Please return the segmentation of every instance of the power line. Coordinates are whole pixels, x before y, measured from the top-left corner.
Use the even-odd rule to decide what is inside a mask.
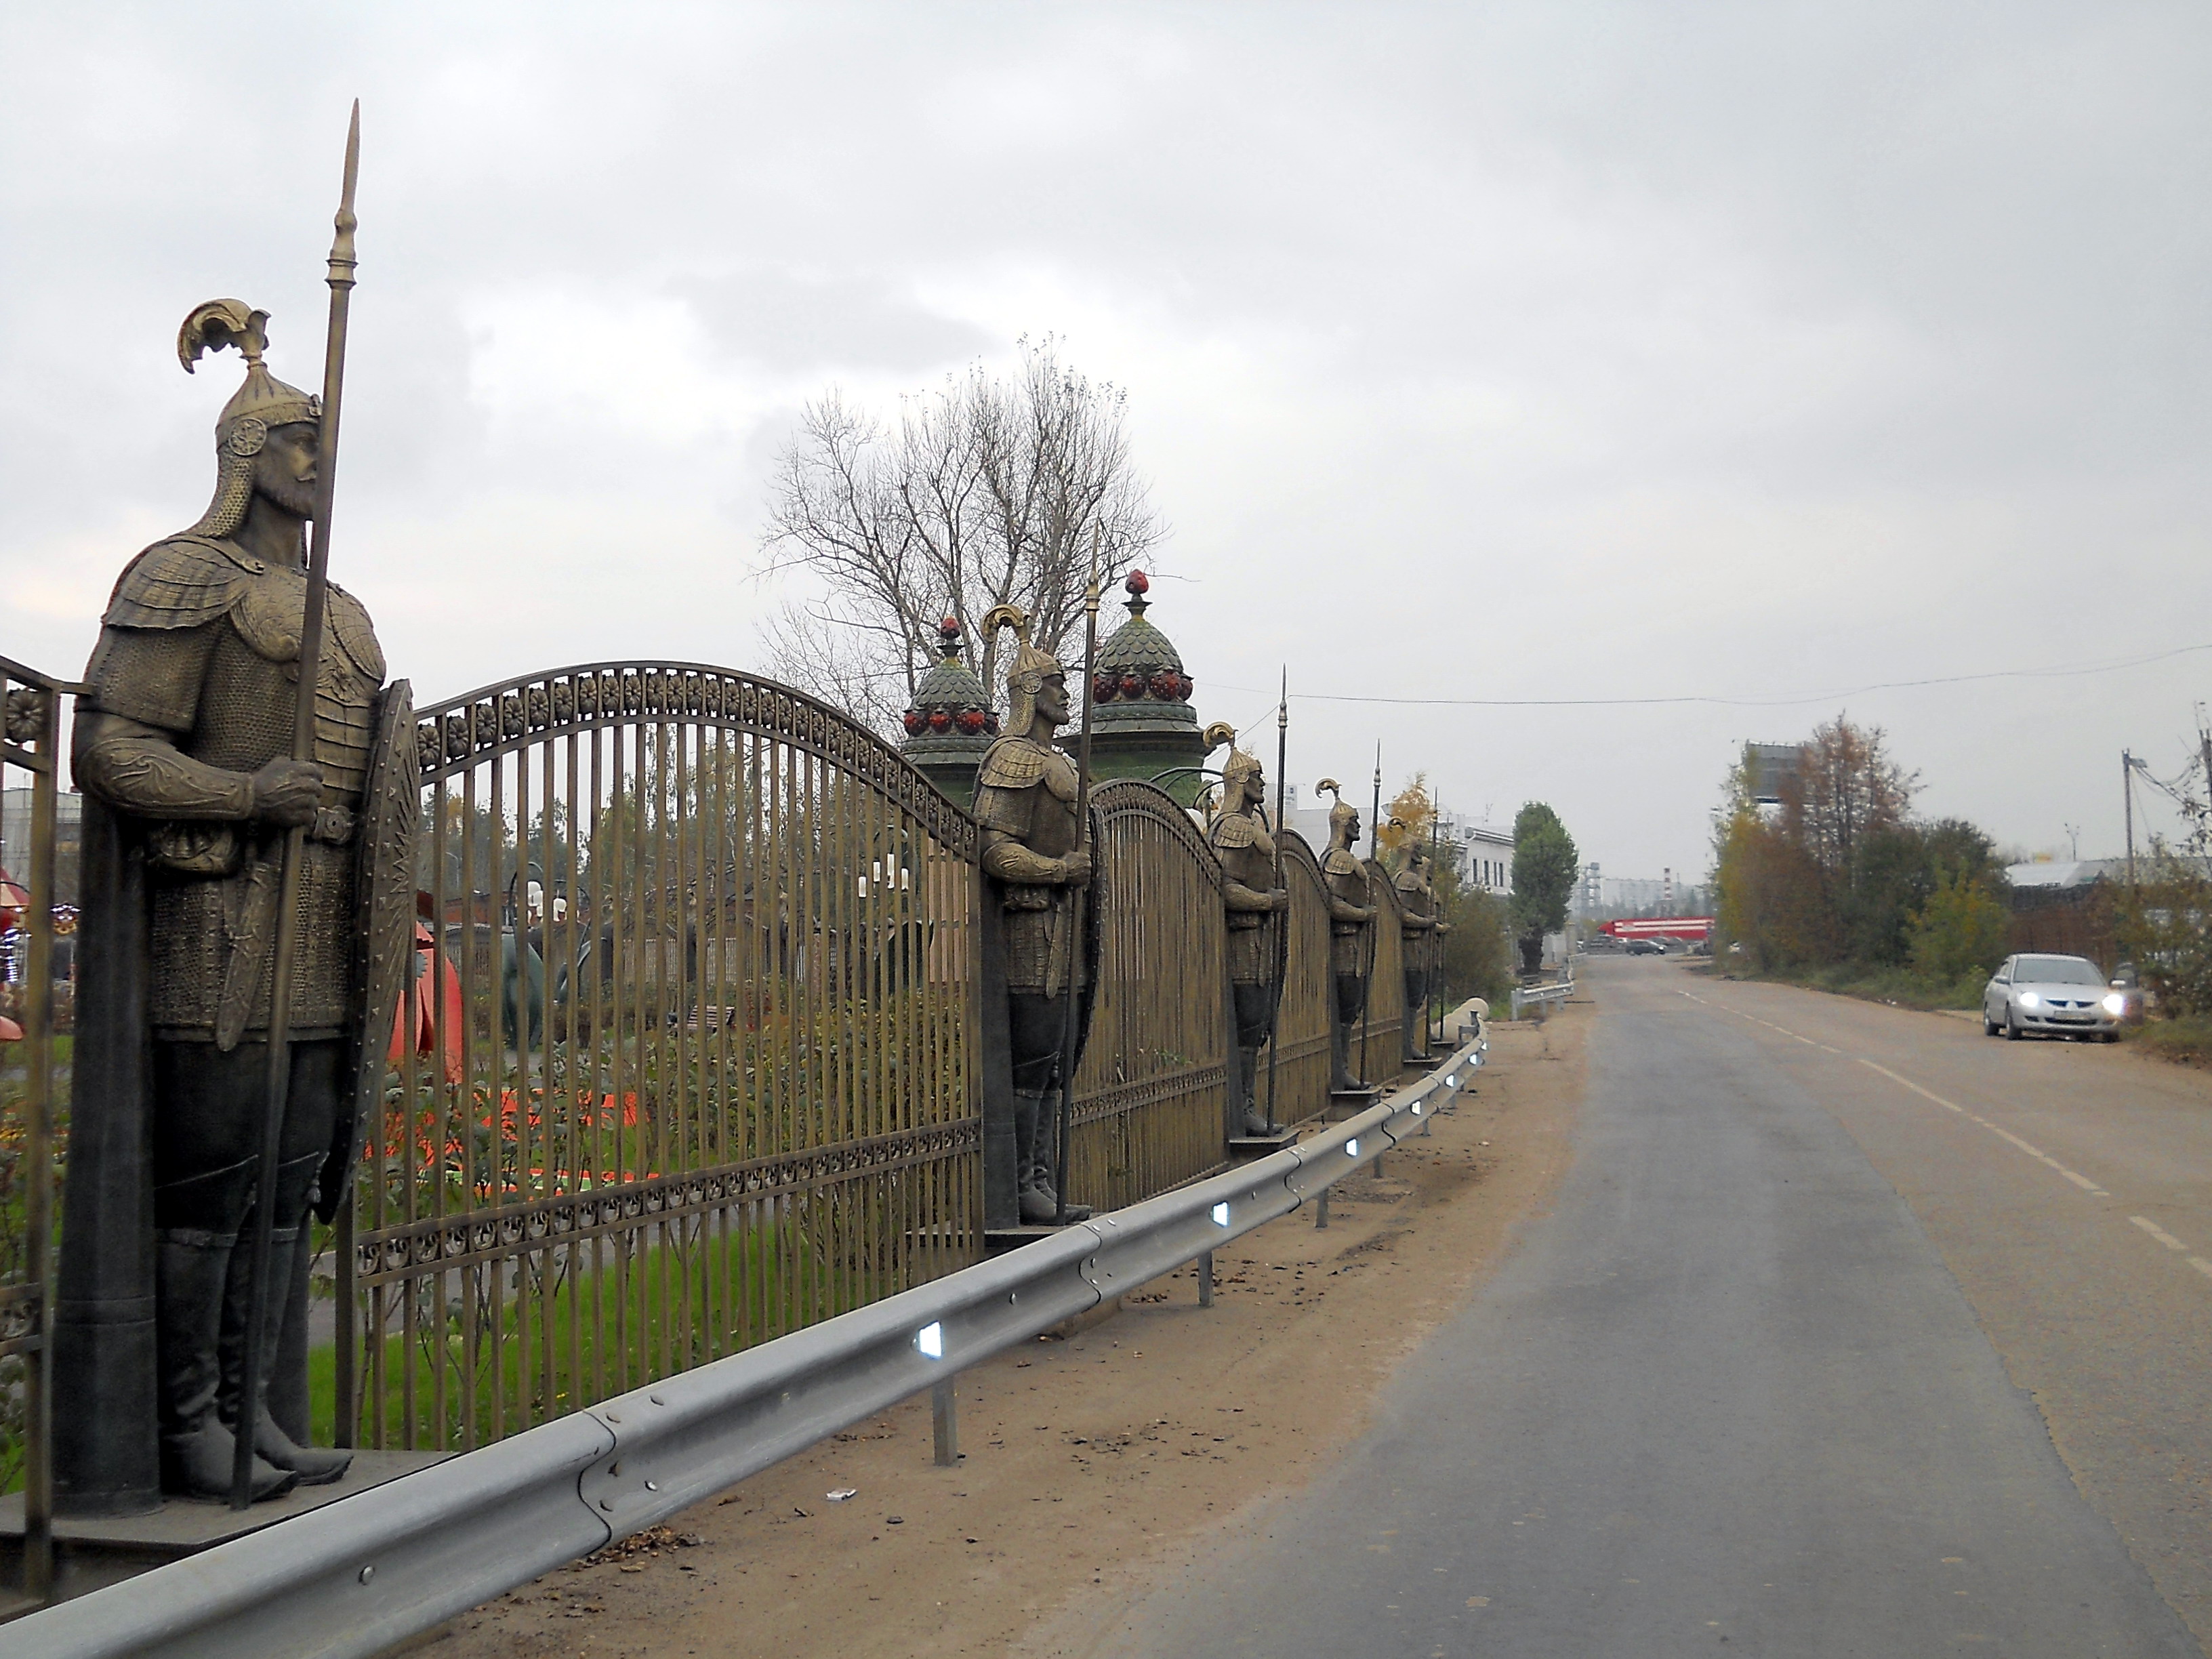
[[[1700,695],[1625,697],[1547,698],[1416,697],[1301,692],[1291,694],[1293,700],[1341,703],[1423,707],[1534,708],[1600,708],[1700,705],[1747,708],[1780,708],[1829,702],[1876,692],[2003,680],[2087,677],[2125,671],[2212,650],[2212,643],[2188,646],[2143,657],[2092,665],[2020,669],[1874,683],[1838,691],[1777,697],[1743,697]],[[1259,694],[1260,690],[1215,683],[1221,690]]]

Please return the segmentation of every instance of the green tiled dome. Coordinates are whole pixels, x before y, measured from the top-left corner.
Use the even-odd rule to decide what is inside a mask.
[[[1130,617],[1100,647],[1092,684],[1094,730],[1102,732],[1195,732],[1199,720],[1190,701],[1194,684],[1173,641],[1146,618],[1148,580],[1142,572],[1133,572],[1125,582]]]

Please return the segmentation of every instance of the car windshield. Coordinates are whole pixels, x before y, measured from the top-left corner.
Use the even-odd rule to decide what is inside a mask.
[[[2029,956],[2020,958],[2015,966],[2014,978],[2018,982],[2100,986],[2105,983],[2104,975],[2094,963],[2076,957],[2051,956]]]

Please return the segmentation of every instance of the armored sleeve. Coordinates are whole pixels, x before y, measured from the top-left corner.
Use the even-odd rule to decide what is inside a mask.
[[[195,725],[200,688],[220,621],[195,627],[151,629],[112,626],[104,628],[86,675],[93,692],[73,733],[73,771],[80,784],[128,813],[172,819],[228,822],[251,817],[254,792],[250,775],[208,765],[179,752],[173,739],[189,735]]]
[[[983,838],[982,866],[988,873],[1002,881],[1032,885],[1060,884],[1066,882],[1066,864],[1061,859],[1037,854],[1007,832],[987,825]]]
[[[86,672],[94,708],[183,737],[191,734],[196,723],[202,685],[222,620],[194,626],[157,629],[105,625]]]

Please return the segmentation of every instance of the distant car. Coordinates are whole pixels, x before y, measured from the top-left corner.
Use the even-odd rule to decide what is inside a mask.
[[[2111,987],[2097,964],[2079,956],[2024,954],[2008,958],[1989,981],[1983,997],[1984,1034],[2015,1040],[2030,1032],[2116,1042],[2128,1006],[2124,991]]]
[[[1629,940],[1625,947],[1626,954],[1631,956],[1666,955],[1666,947],[1661,941],[1646,938],[1638,938]]]

